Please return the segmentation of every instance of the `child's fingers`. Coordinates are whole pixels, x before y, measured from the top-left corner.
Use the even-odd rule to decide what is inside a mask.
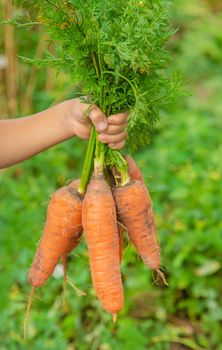
[[[109,126],[110,124],[113,125],[119,125],[127,122],[127,119],[129,114],[126,111],[125,113],[121,113],[114,115],[109,116],[107,119]]]
[[[118,150],[122,149],[125,145],[125,140],[122,141],[118,143],[112,143],[108,144],[110,148]]]
[[[91,108],[91,109],[88,116],[90,120],[91,120],[95,127],[98,131],[102,131],[106,130],[107,126],[108,126],[107,119],[104,113],[95,105]]]
[[[128,132],[124,131],[118,134],[113,135],[101,134],[98,136],[98,140],[104,143],[113,144],[113,143],[117,143],[121,142],[126,139],[127,135],[127,133]]]
[[[127,127],[127,123],[122,123],[124,124],[116,125],[108,125],[107,129],[103,132],[100,134],[114,135],[118,134],[124,131],[125,131],[126,127]]]

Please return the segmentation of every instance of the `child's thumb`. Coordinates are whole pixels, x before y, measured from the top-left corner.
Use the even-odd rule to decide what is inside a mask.
[[[105,130],[106,129],[108,125],[107,120],[105,115],[97,106],[93,106],[88,116],[90,120],[91,120],[95,127],[97,131],[101,132]]]

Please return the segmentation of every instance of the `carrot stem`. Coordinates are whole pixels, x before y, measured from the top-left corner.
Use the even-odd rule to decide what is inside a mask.
[[[86,192],[86,188],[90,178],[93,166],[93,161],[95,149],[96,137],[97,134],[95,128],[92,126],[90,137],[88,144],[88,145],[84,162],[82,173],[80,184],[78,188],[78,192],[81,194],[83,194]]]

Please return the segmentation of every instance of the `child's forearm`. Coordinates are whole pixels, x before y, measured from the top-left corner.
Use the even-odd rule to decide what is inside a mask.
[[[124,146],[127,135],[125,130],[127,123],[128,113],[120,113],[116,115],[112,115],[107,118],[98,106],[94,105],[89,107],[89,103],[85,103],[80,99],[77,98],[65,101],[57,105],[42,112],[23,118],[4,120],[0,120],[0,169],[22,161],[33,156],[38,153],[47,149],[52,146],[70,138],[75,135],[83,139],[88,139],[90,134],[91,125],[93,124],[99,134],[99,140],[104,143],[108,144],[112,149],[120,149]]]
[[[69,118],[67,114],[67,104],[70,101],[65,101],[65,102],[41,112],[28,117],[8,120],[0,120],[0,168],[3,168],[29,158],[34,155],[64,140],[71,138],[73,134]]]

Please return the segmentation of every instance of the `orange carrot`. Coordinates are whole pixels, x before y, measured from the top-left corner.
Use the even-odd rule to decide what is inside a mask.
[[[61,257],[67,255],[70,250],[77,245],[82,231],[81,216],[82,201],[78,194],[77,190],[78,182],[74,181],[68,186],[61,188],[54,193],[49,203],[47,211],[47,217],[44,229],[31,269],[29,270],[28,279],[30,284],[35,287],[43,285],[54,270],[55,267]]]
[[[117,208],[118,215],[119,215],[123,224],[127,228],[129,236],[145,264],[154,270],[160,269],[160,249],[156,238],[154,218],[151,201],[147,194],[147,191],[143,183],[137,180],[133,180],[128,184],[122,187],[117,187],[113,189],[114,196]]]
[[[148,189],[145,183],[144,178],[140,170],[135,161],[131,156],[127,155],[126,154],[125,158],[128,164],[128,170],[131,180],[137,180],[143,183],[144,185],[145,190],[147,194],[148,200],[151,205],[149,207],[149,217],[150,217],[154,227],[154,215],[152,207],[152,200]],[[162,272],[158,270],[157,273],[158,277],[157,280],[160,279],[167,285],[167,283]]]
[[[144,183],[145,183],[143,176],[140,170],[135,161],[131,156],[127,155],[126,154],[125,158],[127,162],[128,166],[128,170],[130,178],[133,180],[138,180]]]
[[[93,285],[100,300],[105,310],[113,314],[113,319],[115,320],[118,312],[123,308],[123,289],[120,272],[119,249],[118,231],[116,217],[116,210],[114,201],[111,190],[105,181],[102,175],[91,180],[90,184],[88,186],[86,194],[83,201],[82,214],[82,220],[88,248],[89,252],[90,264]]]
[[[28,301],[24,323],[24,339],[26,335],[27,324],[33,296],[35,288],[44,284],[52,273],[61,256],[64,272],[64,300],[65,298],[66,274],[67,255],[78,245],[82,235],[81,213],[82,207],[82,201],[77,191],[79,181],[75,180],[68,186],[62,187],[54,193],[48,205],[46,222],[43,234],[36,252],[33,263],[28,274],[28,278],[29,282],[32,286],[31,292]]]
[[[82,236],[82,230],[79,231],[79,232],[70,238],[68,242],[67,241],[67,246],[65,251],[62,256],[62,262],[64,273],[64,279],[66,285],[66,275],[67,259],[68,255],[72,250],[76,248],[80,241]],[[78,187],[80,182],[79,178],[78,180],[74,180],[67,186],[70,188],[72,188],[76,190]]]
[[[140,170],[135,161],[131,156],[127,155],[126,154],[125,158],[127,162],[128,166],[128,172],[131,179],[132,180],[136,180],[141,181],[144,185],[147,193],[148,199],[149,200],[151,204],[151,209],[152,207],[152,202],[150,194],[147,187],[146,186],[144,178]],[[154,217],[154,214],[153,215]]]

